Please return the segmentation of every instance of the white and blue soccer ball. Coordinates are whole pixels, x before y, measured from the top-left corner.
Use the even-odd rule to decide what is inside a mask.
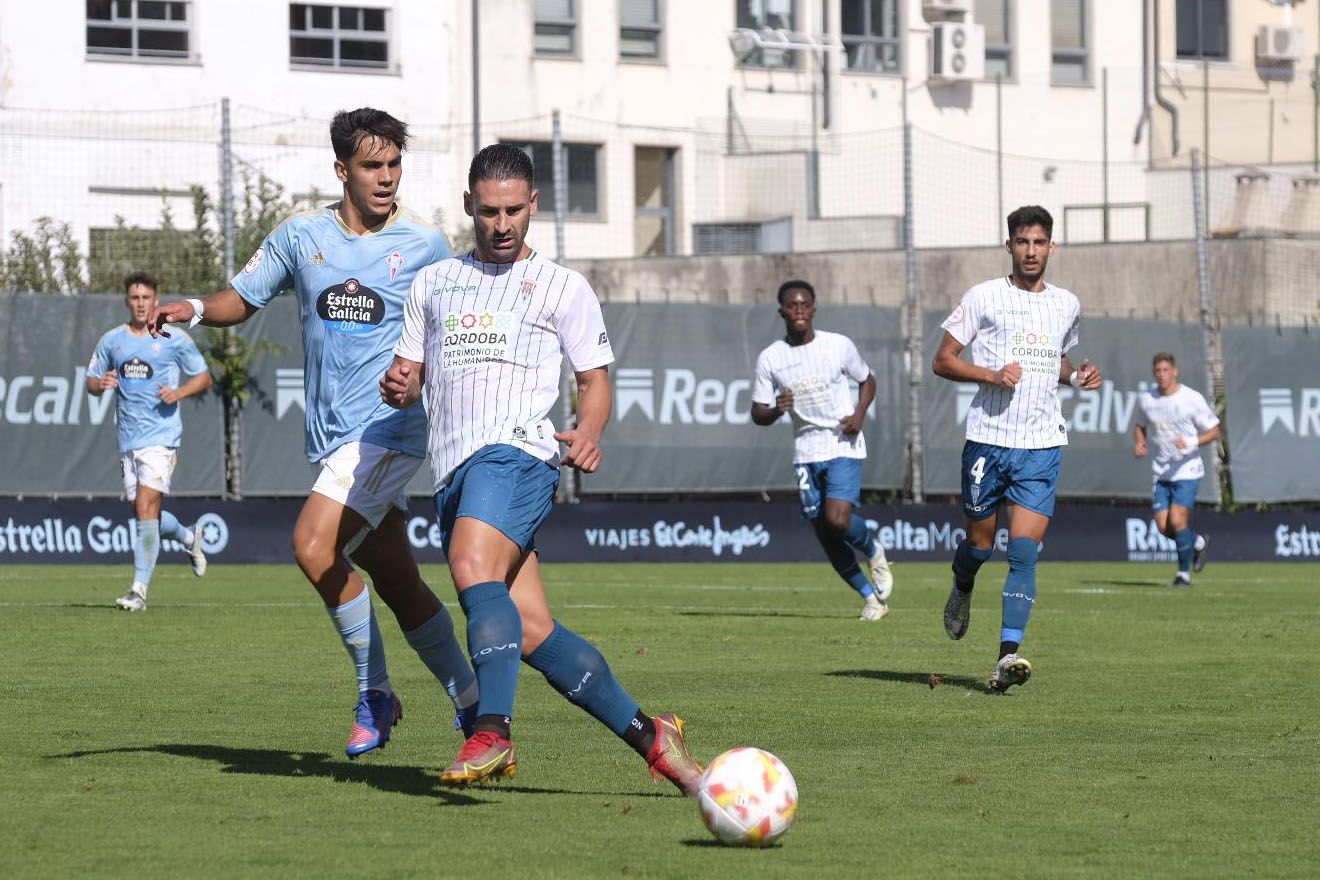
[[[743,747],[726,751],[710,762],[701,778],[698,799],[703,821],[710,832],[726,846],[763,847],[771,845],[788,830],[797,812],[798,796],[795,780],[788,768],[775,755],[757,748]]]

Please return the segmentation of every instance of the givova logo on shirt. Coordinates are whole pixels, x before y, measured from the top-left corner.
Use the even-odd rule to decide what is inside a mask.
[[[357,279],[351,278],[342,283],[326,288],[318,297],[316,307],[318,315],[328,329],[335,332],[353,334],[368,332],[381,324],[385,314],[385,304],[383,298],[373,290],[363,285]]]
[[[486,311],[474,312],[452,311],[445,314],[441,322],[444,332],[442,347],[442,368],[447,369],[503,360],[507,359],[510,346],[509,335],[517,320],[512,311]]]
[[[151,364],[136,356],[119,367],[118,373],[121,380],[150,380],[155,375]]]

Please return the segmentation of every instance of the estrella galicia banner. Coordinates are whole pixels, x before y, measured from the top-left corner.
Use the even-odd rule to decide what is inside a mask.
[[[1134,457],[1133,423],[1140,395],[1153,385],[1152,358],[1158,352],[1174,353],[1181,382],[1212,398],[1205,379],[1201,328],[1194,324],[1156,321],[1088,318],[1083,315],[1077,347],[1068,355],[1075,367],[1087,358],[1102,370],[1103,388],[1086,392],[1064,385],[1059,388],[1061,409],[1068,428],[1068,445],[1064,448],[1058,492],[1061,496],[1150,497],[1152,487],[1151,459]],[[941,324],[947,314],[930,312],[926,316],[923,392],[923,479],[926,492],[957,494],[961,488],[961,452],[965,441],[966,417],[978,387],[975,383],[954,383],[932,374],[929,366],[944,334]],[[1210,445],[1201,449],[1207,475],[1200,483],[1197,501],[1217,502],[1219,492]]]
[[[1242,501],[1286,501],[1320,499],[1320,333],[1311,328],[1230,327],[1222,331],[1226,396],[1228,401],[1228,432],[1232,453],[1232,481],[1235,498]]]
[[[823,583],[834,578],[811,530],[792,502],[586,502],[556,506],[537,536],[538,549],[546,562],[818,562]],[[131,563],[136,524],[126,503],[105,501],[0,500],[0,563]],[[289,538],[302,501],[292,497],[235,502],[179,499],[170,504],[181,521],[196,526],[209,559],[216,565],[252,563],[293,564]],[[1145,509],[1062,504],[1048,532],[1042,557],[1046,561],[1102,561],[1175,562],[1174,542],[1160,534]],[[1276,561],[1320,563],[1320,511],[1229,512],[1197,511],[1197,528],[1213,535],[1211,562]],[[964,535],[961,511],[954,505],[875,505],[860,511],[874,524],[891,560],[948,563]],[[413,499],[406,530],[418,562],[436,564],[444,561],[434,510],[427,499]],[[174,542],[162,541],[161,564],[187,564],[188,556]],[[1000,561],[1007,544],[1007,531],[1001,527],[995,539]]]
[[[758,491],[795,489],[792,427],[787,415],[769,427],[757,427],[750,420],[752,378],[758,353],[784,335],[784,323],[773,301],[755,305],[651,304],[604,304],[603,312],[617,361],[612,369],[615,395],[612,417],[603,442],[604,462],[599,472],[581,479],[580,493]],[[814,326],[851,337],[877,378],[877,395],[864,427],[868,456],[862,472],[865,488],[899,488],[905,483],[905,442],[903,349],[898,309],[821,304]]]
[[[86,389],[87,365],[100,336],[128,319],[124,297],[112,295],[65,296],[49,294],[0,294],[0,326],[5,338],[0,350],[0,443],[4,466],[0,471],[0,495],[28,494],[114,496],[124,492],[117,439],[114,393],[92,396]],[[219,495],[224,491],[222,414],[218,396],[212,391],[179,402],[183,433],[171,486],[171,495]],[[151,380],[149,365],[129,362],[120,371],[130,378]],[[202,346],[206,331],[200,327],[190,335]]]

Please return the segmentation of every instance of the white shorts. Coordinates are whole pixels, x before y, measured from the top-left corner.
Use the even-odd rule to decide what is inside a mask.
[[[341,445],[324,458],[311,465],[314,476],[312,491],[329,498],[361,515],[372,529],[376,528],[392,506],[407,511],[405,488],[423,462],[421,458],[368,443],[353,441]]]
[[[131,502],[135,500],[139,485],[158,491],[163,494],[169,494],[172,474],[176,464],[176,449],[158,445],[139,448],[121,454],[121,467],[127,500]]]

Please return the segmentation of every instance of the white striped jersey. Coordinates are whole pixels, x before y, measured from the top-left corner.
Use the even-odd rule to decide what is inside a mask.
[[[1138,411],[1134,421],[1145,428],[1149,454],[1152,459],[1153,478],[1157,481],[1170,481],[1198,479],[1204,476],[1204,465],[1199,451],[1198,436],[1221,423],[1217,416],[1200,393],[1184,385],[1180,385],[1172,395],[1162,395],[1158,386],[1152,387],[1138,397]],[[1176,444],[1177,437],[1184,437],[1186,447],[1180,450]]]
[[[795,433],[794,464],[826,461],[837,458],[866,458],[864,431],[846,438],[839,429],[839,420],[853,412],[856,406],[848,379],[862,383],[871,375],[871,370],[850,338],[839,334],[816,330],[810,343],[794,346],[781,339],[764,349],[757,358],[751,397],[752,402],[772,406],[781,390],[791,388],[795,401],[790,413]]]
[[[1022,366],[1021,380],[1013,389],[980,384],[967,416],[966,439],[1009,448],[1029,449],[1058,447],[1068,443],[1058,395],[1061,359],[1078,341],[1081,305],[1073,293],[1047,283],[1040,292],[1030,292],[1017,287],[1005,276],[972,286],[941,326],[964,346],[970,345],[972,363],[995,371],[1014,361]]]
[[[492,444],[511,444],[557,467],[560,448],[548,413],[558,398],[563,355],[578,372],[606,366],[614,360],[597,297],[583,276],[532,252],[527,258],[510,264],[483,263],[473,253],[428,265],[415,277],[405,308],[403,331],[394,354],[425,365],[423,397],[428,415],[428,448],[436,490],[444,486],[457,468],[479,449]]]

